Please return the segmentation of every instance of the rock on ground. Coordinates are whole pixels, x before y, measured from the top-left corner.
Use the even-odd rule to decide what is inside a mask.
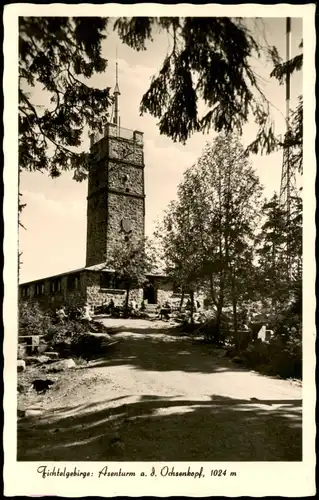
[[[72,358],[64,360],[60,363],[62,363],[64,367],[68,369],[76,367],[76,364]]]
[[[46,351],[45,353],[44,351],[44,355],[51,359],[59,359],[59,354],[58,352],[50,351]]]
[[[51,359],[49,356],[41,355],[39,356],[30,356],[25,358],[25,361],[27,365],[38,364],[45,364],[51,361]]]
[[[31,409],[26,409],[23,416],[26,417],[37,417],[43,415],[44,411],[43,409],[35,409],[29,408]]]
[[[60,361],[51,363],[47,368],[46,371],[51,372],[58,372],[63,371],[67,369],[71,369],[76,367],[76,365],[75,361],[71,358],[67,359],[65,359]]]

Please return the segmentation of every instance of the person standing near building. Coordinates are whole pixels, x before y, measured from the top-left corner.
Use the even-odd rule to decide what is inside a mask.
[[[83,309],[83,314],[82,319],[89,321],[91,321],[92,320],[90,304],[86,303]]]
[[[65,321],[67,318],[68,317],[65,311],[65,309],[62,305],[59,310],[58,308],[56,315],[57,314],[58,319],[61,321]]]
[[[137,308],[137,304],[135,300],[133,299],[131,302],[131,308],[134,312]]]
[[[113,298],[112,297],[108,307],[108,311],[111,315],[111,317],[114,313],[115,305]]]

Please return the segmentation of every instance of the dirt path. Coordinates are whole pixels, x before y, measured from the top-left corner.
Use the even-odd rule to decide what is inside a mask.
[[[53,389],[43,396],[37,396],[36,406],[46,411],[41,416],[21,419],[18,423],[18,460],[109,461],[278,461],[301,461],[301,387],[295,383],[263,376],[237,367],[210,347],[194,343],[189,339],[163,332],[164,323],[143,321],[102,320],[106,325],[117,329],[116,337],[119,341],[108,357],[84,367],[59,374]],[[27,407],[32,402],[26,397],[19,403]]]

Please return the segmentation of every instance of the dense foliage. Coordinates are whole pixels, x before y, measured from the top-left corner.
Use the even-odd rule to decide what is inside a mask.
[[[274,330],[276,338],[283,343],[282,351],[294,349],[299,353],[300,339],[292,333],[301,331],[302,235],[302,201],[297,195],[291,202],[291,215],[289,223],[276,195],[269,199],[262,199],[262,188],[238,138],[221,133],[212,143],[207,145],[197,163],[187,170],[179,187],[177,200],[170,204],[156,233],[166,265],[166,273],[184,290],[201,292],[209,299],[215,315],[197,330],[215,342],[224,341],[226,337],[234,339],[237,350],[242,350],[241,339],[243,329],[250,323],[251,341],[264,323]],[[261,315],[262,319],[252,322],[250,318]]]
[[[62,357],[73,357],[71,356],[86,358],[99,354],[103,354],[109,345],[109,338],[101,336],[94,337],[88,332],[97,333],[106,333],[108,330],[100,323],[93,321],[77,320],[68,318],[63,321],[59,321],[52,310],[43,311],[37,303],[29,301],[24,301],[19,304],[19,336],[24,336],[39,335],[45,343]]]
[[[19,17],[19,169],[34,171],[48,171],[52,177],[58,176],[62,170],[73,169],[76,180],[81,180],[87,175],[88,159],[86,153],[79,153],[74,149],[81,145],[84,132],[100,130],[103,124],[108,119],[108,108],[111,103],[109,88],[100,89],[89,86],[88,81],[95,73],[104,73],[107,62],[102,56],[102,41],[106,38],[105,31],[108,20],[101,18],[93,18]],[[46,98],[47,102],[41,106],[38,101],[40,93]]]
[[[19,336],[39,335],[43,335],[45,333],[53,326],[52,321],[50,314],[44,314],[39,306],[36,302],[21,301],[19,304]]]
[[[287,225],[286,214],[282,207],[276,194],[269,200],[266,200],[262,208],[264,220],[257,238],[256,255],[258,258],[258,273],[259,279],[256,285],[256,290],[261,299],[267,302],[271,307],[272,312],[279,314],[297,288],[300,286],[302,278],[302,199],[298,196],[292,199],[291,206],[291,215],[289,223]]]
[[[231,304],[235,318],[234,329],[238,327],[237,309],[239,300],[242,304],[252,295],[253,257],[256,221],[259,219],[261,190],[258,178],[252,168],[238,139],[221,133],[211,145],[207,145],[196,165],[187,170],[178,191],[178,199],[169,206],[162,224],[157,232],[163,250],[167,273],[183,287],[202,289],[210,296],[211,302],[216,311],[216,335],[218,338],[222,312],[226,303]]]
[[[113,24],[113,28],[124,43],[136,50],[145,50],[158,31],[165,31],[171,40],[170,49],[141,101],[141,113],[147,112],[159,119],[159,131],[175,140],[184,142],[196,131],[207,131],[211,128],[218,132],[241,131],[244,124],[253,118],[258,126],[258,135],[248,150],[256,153],[260,151],[270,152],[280,144],[274,134],[269,104],[258,83],[258,77],[250,63],[253,57],[265,56],[265,50],[271,55],[274,65],[272,76],[282,83],[286,75],[302,68],[302,53],[287,63],[282,62],[275,47],[262,47],[257,41],[256,33],[250,30],[245,19],[231,18],[136,17],[132,18],[118,18]],[[72,169],[76,180],[85,179],[89,165],[89,155],[75,150],[80,146],[85,132],[101,130],[109,115],[108,111],[112,100],[109,86],[99,90],[90,84],[90,80],[95,74],[104,72],[108,61],[102,56],[102,44],[107,35],[108,18],[20,17],[19,25],[19,169],[47,171],[53,178],[66,169]],[[302,133],[302,100],[293,115],[290,141],[294,148],[300,148]],[[301,169],[301,160],[296,149],[293,156],[295,167]],[[47,102],[40,105],[39,98],[41,92]]]
[[[153,77],[150,87],[144,95],[141,102],[141,113],[148,112],[159,120],[159,131],[177,141],[185,142],[195,131],[208,131],[211,127],[218,132],[240,131],[249,118],[254,118],[260,128],[259,132],[258,145],[261,150],[269,152],[275,147],[276,142],[269,114],[269,105],[258,83],[258,78],[251,64],[251,57],[260,57],[262,49],[243,18],[174,18],[146,18],[121,18],[116,21],[115,26],[122,41],[137,50],[146,50],[146,44],[158,30],[167,32],[172,40],[171,49],[162,63],[157,76]],[[200,112],[199,101],[203,102],[205,111]]]
[[[146,50],[158,31],[166,32],[171,41],[169,50],[141,100],[140,112],[157,117],[160,132],[177,141],[185,142],[193,133],[212,129],[221,133],[212,145],[208,145],[196,165],[186,171],[176,202],[171,203],[157,233],[166,263],[166,271],[183,292],[203,291],[207,294],[216,313],[214,320],[215,341],[220,337],[223,323],[227,322],[231,310],[233,331],[241,328],[240,311],[250,303],[257,304],[275,318],[276,342],[281,342],[281,351],[300,360],[301,290],[302,268],[302,203],[298,194],[293,198],[289,223],[277,197],[261,201],[261,186],[247,159],[247,153],[271,152],[278,147],[290,147],[290,169],[302,173],[303,103],[301,95],[296,109],[291,111],[290,127],[282,141],[275,136],[268,102],[258,85],[258,78],[251,65],[252,57],[260,57],[266,51],[273,62],[272,76],[282,85],[292,73],[302,69],[303,59],[302,52],[284,63],[275,47],[261,47],[245,20],[238,18],[218,18],[136,17],[116,19],[113,27],[123,42],[135,50]],[[108,118],[112,99],[109,87],[98,89],[89,84],[95,74],[105,72],[107,61],[102,56],[102,46],[109,20],[100,18],[52,18],[35,17],[19,19],[19,170],[46,171],[54,178],[64,170],[71,169],[77,181],[86,178],[90,163],[90,155],[77,150],[86,132],[101,131]],[[126,310],[132,288],[143,285],[155,261],[145,251],[144,242],[138,245],[130,241],[115,248],[106,265],[112,268],[126,290]],[[37,309],[24,310],[22,306],[20,317],[20,331],[33,333],[54,328],[46,315],[40,318]],[[236,135],[250,119],[259,126],[256,138],[245,152]],[[272,346],[253,349],[268,349],[264,359],[273,357]],[[42,92],[48,103],[40,105],[37,100]],[[25,206],[19,198],[19,212]],[[223,311],[227,308],[228,318],[224,318]],[[291,328],[299,332],[293,336]]]

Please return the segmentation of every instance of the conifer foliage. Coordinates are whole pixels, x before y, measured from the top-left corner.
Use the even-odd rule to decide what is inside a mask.
[[[110,88],[98,89],[88,84],[88,80],[96,73],[104,73],[107,62],[102,56],[102,42],[105,38],[107,19],[99,18],[91,18],[21,17],[19,22],[19,169],[34,171],[48,171],[52,177],[59,176],[62,170],[73,169],[76,180],[81,180],[86,176],[88,164],[88,154],[76,152],[75,148],[80,147],[84,132],[100,130],[103,123],[108,118],[108,108],[111,103]],[[36,91],[45,93],[48,103],[40,106],[34,96]]]
[[[142,114],[147,112],[159,119],[159,131],[176,141],[185,142],[195,131],[208,131],[211,127],[218,132],[235,130],[240,133],[250,114],[255,117],[257,123],[265,131],[267,125],[267,131],[260,142],[261,149],[267,149],[274,140],[272,127],[269,125],[268,104],[259,86],[257,77],[251,65],[250,57],[260,57],[261,48],[243,20],[239,18],[180,17],[146,18],[121,18],[114,24],[122,41],[137,50],[146,50],[146,43],[152,40],[152,36],[157,30],[167,32],[171,40],[171,49],[162,63],[157,75],[153,77],[150,87],[143,96],[140,109]],[[198,100],[203,100],[207,111],[199,112]]]
[[[258,135],[251,147],[252,152],[264,151],[268,153],[279,144],[274,135],[267,99],[259,87],[258,78],[251,65],[251,58],[260,56],[262,50],[244,20],[239,18],[159,17],[137,17],[133,18],[119,18],[112,24],[122,41],[135,50],[146,50],[158,31],[166,32],[170,41],[170,48],[142,98],[140,108],[141,113],[148,113],[157,118],[160,132],[176,141],[185,142],[194,132],[214,130],[218,132],[241,131],[244,124],[253,116],[259,128]],[[103,18],[32,17],[19,19],[19,169],[47,171],[53,177],[59,176],[62,170],[72,169],[76,180],[82,180],[86,177],[89,166],[89,156],[76,150],[81,144],[85,132],[101,130],[108,117],[112,97],[106,81],[104,89],[94,88],[90,81],[95,74],[104,72],[108,61],[102,56],[102,42],[106,39],[109,19]],[[48,103],[41,106],[35,97],[34,90],[40,94],[44,90]],[[281,79],[280,70],[276,67],[273,75]],[[199,101],[204,104],[204,112],[200,111]]]

